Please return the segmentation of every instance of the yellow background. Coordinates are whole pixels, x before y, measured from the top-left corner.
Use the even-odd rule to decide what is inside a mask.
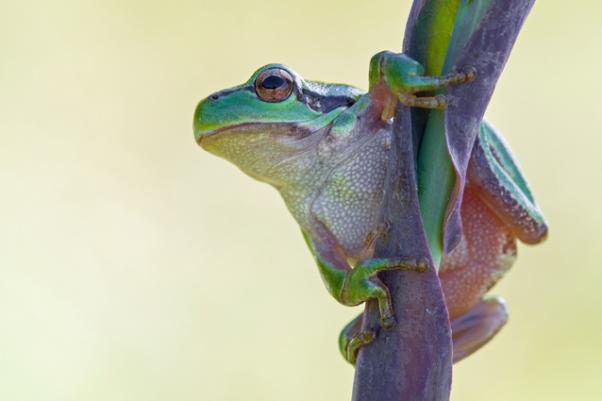
[[[350,83],[366,88],[369,56],[382,49],[398,50],[410,0],[210,1],[3,1],[0,5],[0,395],[2,401],[185,401],[189,400],[326,401],[350,399],[354,370],[340,359],[335,341],[340,328],[359,311],[340,306],[327,294],[295,224],[275,191],[246,177],[233,166],[202,151],[192,140],[191,119],[196,102],[211,92],[243,82],[258,67],[269,62],[285,62],[310,79]],[[602,107],[600,70],[602,34],[599,1],[584,0],[577,2],[539,1],[529,18],[489,108],[488,117],[506,134],[552,227],[547,243],[534,248],[521,247],[516,268],[492,291],[508,299],[511,322],[491,344],[455,368],[452,400],[531,401],[601,400],[602,396],[602,266],[600,262]]]

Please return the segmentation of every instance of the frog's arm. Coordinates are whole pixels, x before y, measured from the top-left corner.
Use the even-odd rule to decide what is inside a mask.
[[[509,225],[519,239],[525,243],[534,244],[543,241],[547,234],[547,224],[533,197],[526,181],[505,140],[485,119],[481,124],[479,134],[473,150],[467,173],[469,183],[478,187],[480,196],[505,223]]]
[[[464,72],[456,72],[442,76],[423,76],[424,68],[416,61],[402,53],[395,53],[383,51],[372,57],[370,64],[370,93],[381,84],[385,84],[389,91],[394,94],[401,103],[409,107],[416,107],[433,109],[447,107],[447,101],[444,95],[419,97],[414,94],[420,92],[435,91],[453,84],[459,84],[472,81],[476,76],[476,72],[472,70]]]
[[[347,260],[345,253],[332,234],[321,222],[315,221],[312,225],[311,232],[303,231],[304,238],[316,260],[321,276],[328,290],[335,299],[346,306],[354,306],[372,299],[377,300],[381,317],[381,325],[386,328],[393,327],[395,320],[389,292],[385,285],[378,279],[377,274],[383,271],[401,269],[422,272],[426,270],[428,263],[424,260],[393,258],[387,258],[371,259],[361,262],[352,269]]]

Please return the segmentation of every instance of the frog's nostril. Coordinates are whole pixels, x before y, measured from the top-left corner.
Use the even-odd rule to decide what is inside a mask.
[[[210,96],[210,99],[213,100],[217,100],[219,99],[219,95],[218,94],[214,94]]]

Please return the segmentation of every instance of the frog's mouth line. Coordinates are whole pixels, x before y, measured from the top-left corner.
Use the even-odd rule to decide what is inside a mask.
[[[233,130],[246,130],[248,126],[252,126],[259,125],[256,123],[242,123],[232,126],[219,128],[212,130],[203,131],[202,129],[198,130],[195,130],[195,139],[198,145],[203,146],[203,142],[205,142],[209,139],[214,138],[220,134]]]
[[[238,124],[206,131],[200,130],[195,130],[195,139],[198,145],[202,147],[206,145],[207,141],[213,140],[220,136],[229,132],[235,131],[238,133],[244,133],[260,127],[267,132],[277,129],[282,133],[286,128],[291,134],[295,132],[295,136],[299,139],[309,136],[313,131],[310,129],[300,129],[301,125],[288,122],[261,123],[251,122],[245,122]]]

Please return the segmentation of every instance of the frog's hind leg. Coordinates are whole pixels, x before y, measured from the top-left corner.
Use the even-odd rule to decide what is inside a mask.
[[[465,358],[483,346],[497,334],[507,321],[508,315],[504,301],[500,298],[490,298],[483,300],[466,313],[451,322],[453,346],[453,362],[455,363]],[[344,327],[339,336],[339,350],[345,359],[354,366],[360,348],[372,342],[376,336],[372,331],[361,331],[363,313],[361,314]]]
[[[452,321],[453,357],[453,362],[455,363],[465,358],[480,348],[495,336],[505,324],[508,318],[508,315],[505,303],[501,298],[489,298],[481,301],[465,314]]]
[[[505,140],[485,119],[481,124],[479,133],[473,150],[468,169],[468,179],[470,184],[478,188],[480,197],[512,230],[517,237],[525,243],[534,244],[543,241],[547,234],[547,225],[533,197],[525,179]]]

